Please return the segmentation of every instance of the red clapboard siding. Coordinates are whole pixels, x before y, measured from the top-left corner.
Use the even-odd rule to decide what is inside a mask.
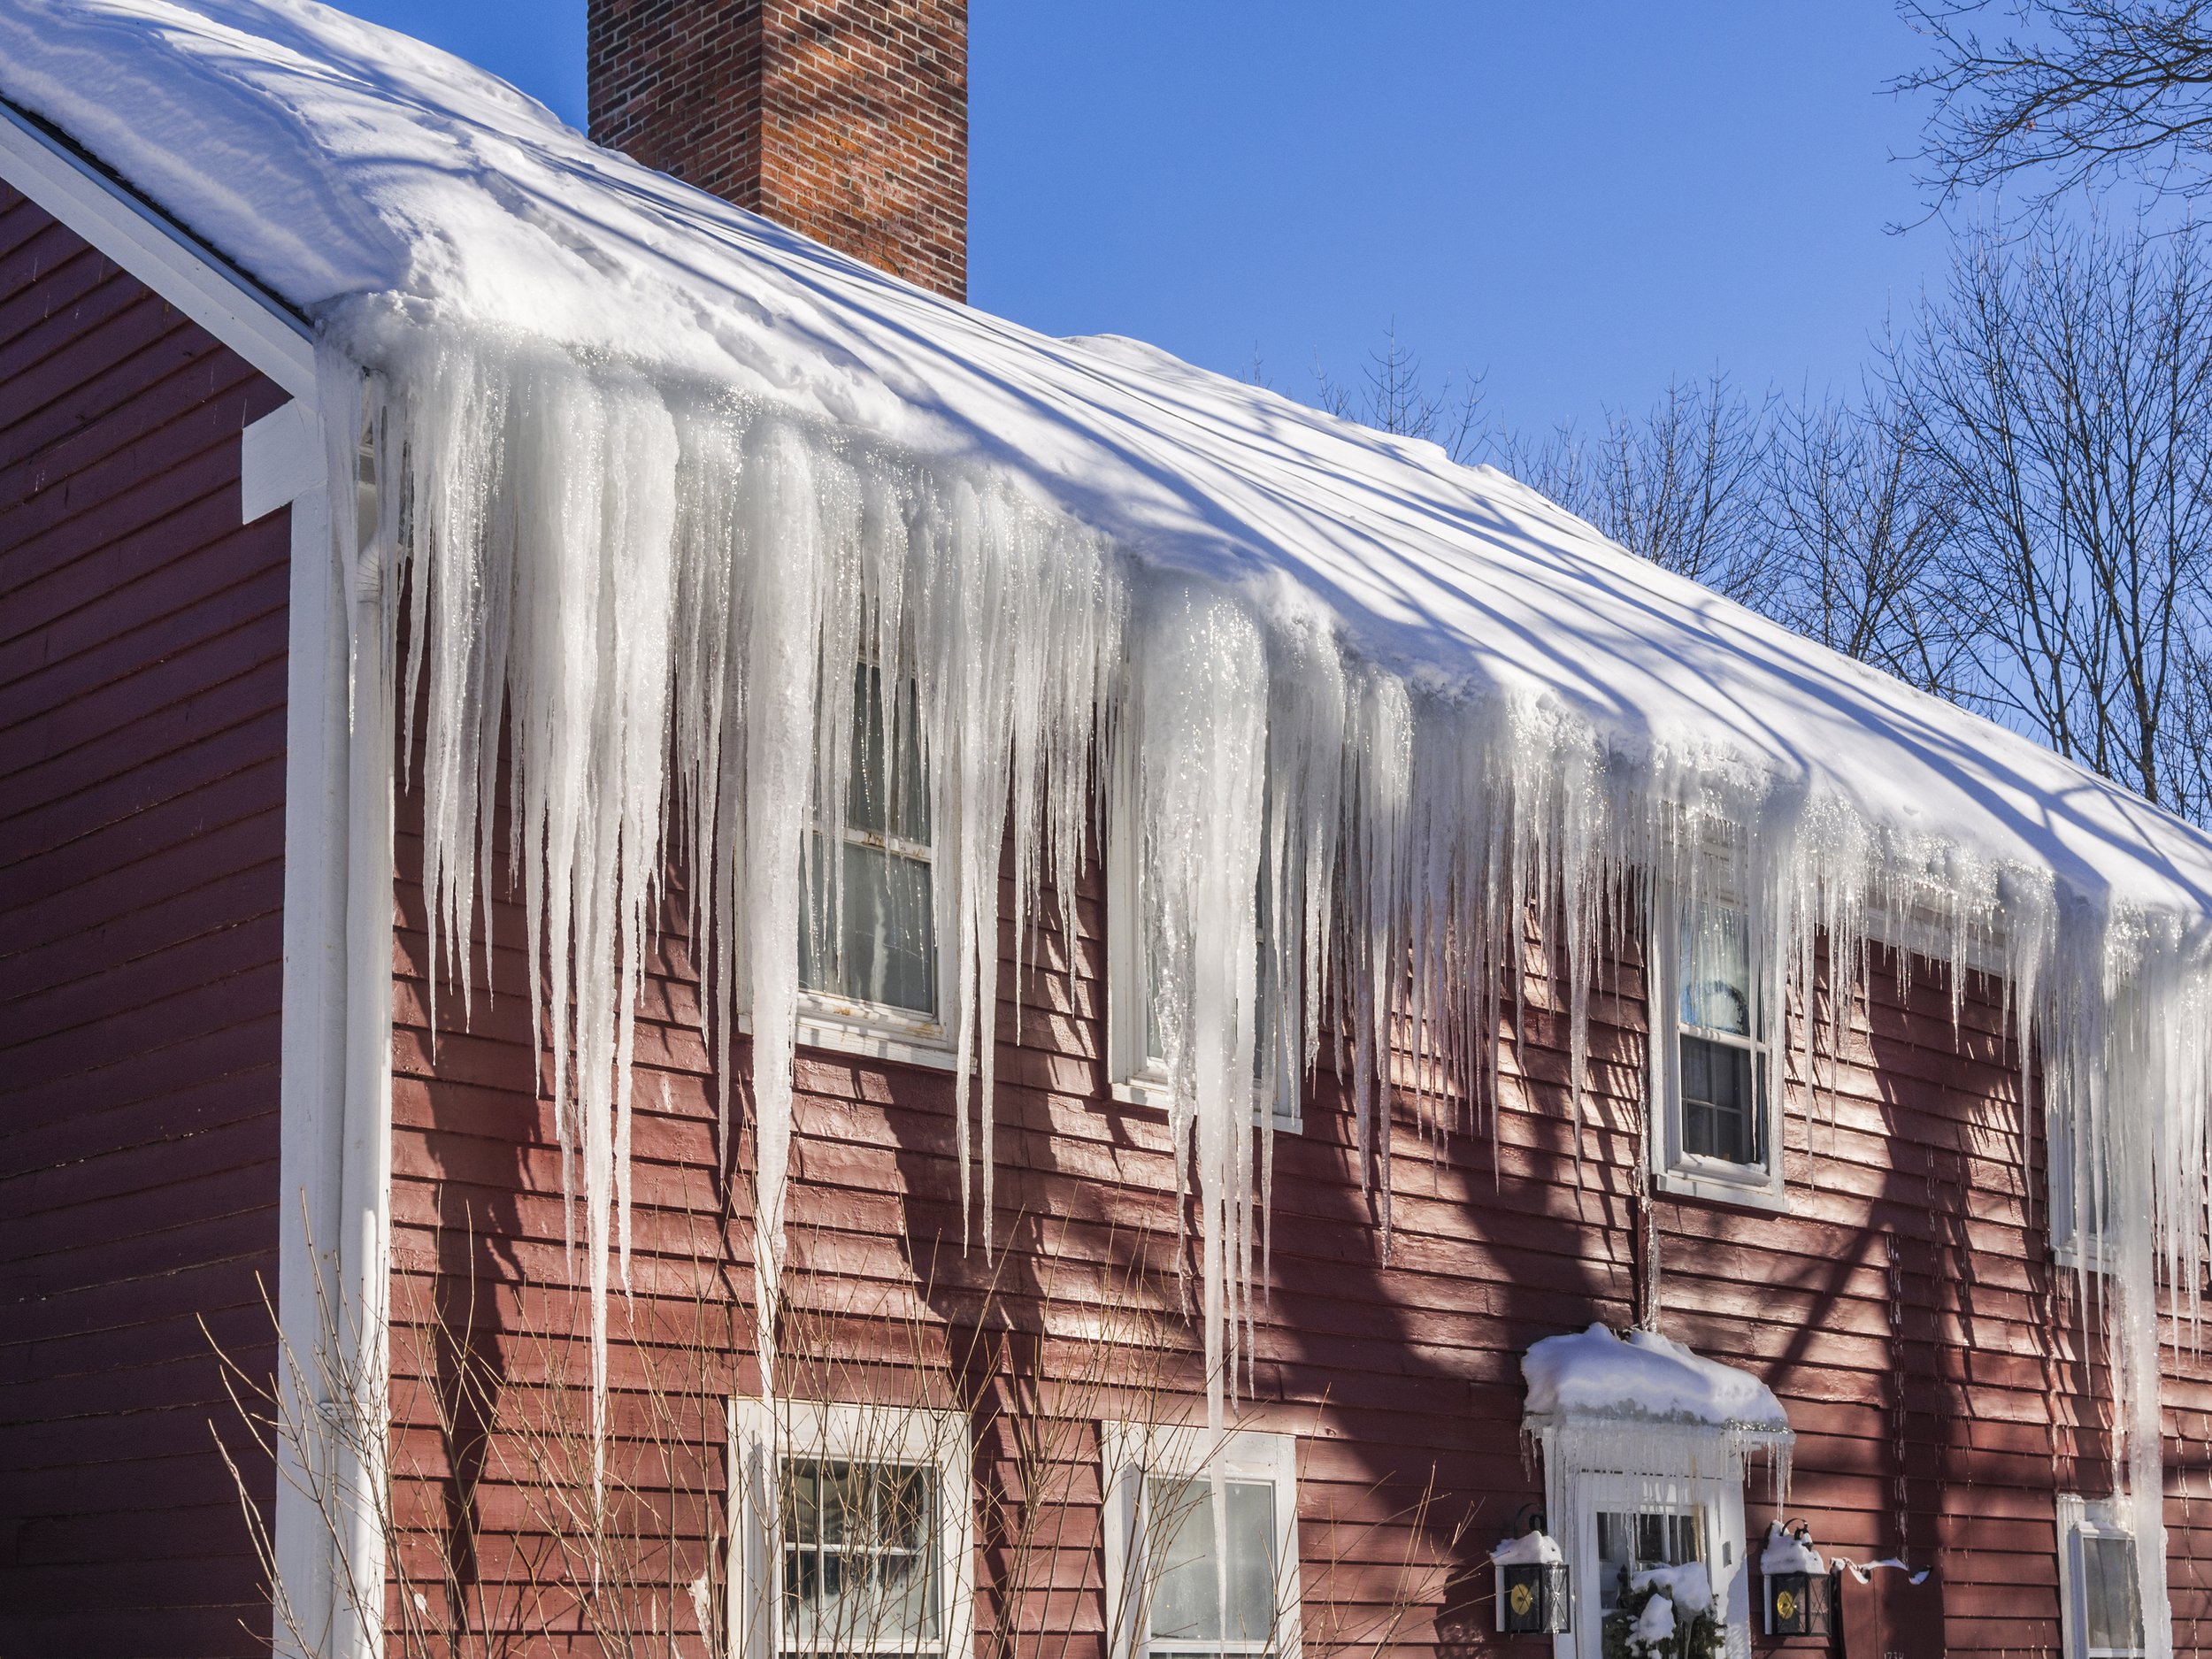
[[[273,1285],[276,1242],[288,515],[239,525],[240,430],[284,401],[281,390],[20,196],[0,185],[0,1653],[199,1656],[265,1652],[270,1614],[234,1484],[214,1448],[211,1425],[244,1452],[210,1338],[257,1375],[274,1363],[261,1284]],[[274,1488],[265,1460],[242,1460],[265,1519]]]
[[[1809,1517],[1822,1543],[1862,1560],[1901,1551],[1946,1573],[1952,1652],[2055,1655],[2059,1629],[2054,1494],[2102,1490],[2106,1443],[2069,1274],[2054,1266],[2045,1232],[2040,1133],[2022,1120],[2016,1051],[1995,987],[1974,983],[1955,1028],[1944,973],[1917,962],[1907,996],[1881,956],[1810,1099],[1787,1058],[1786,1216],[1659,1199],[1665,1329],[1704,1353],[1757,1371],[1781,1394],[1801,1433],[1791,1512]],[[1537,1338],[1632,1315],[1632,1168],[1646,1042],[1640,961],[1617,962],[1593,1001],[1592,1064],[1578,1125],[1570,1105],[1564,1023],[1538,952],[1522,1047],[1507,1047],[1499,1121],[1430,1146],[1402,1105],[1389,1253],[1356,1178],[1348,1113],[1325,1060],[1300,1134],[1277,1139],[1272,1270],[1258,1314],[1251,1400],[1256,1421],[1300,1434],[1300,1521],[1309,1653],[1363,1651],[1386,1629],[1406,1652],[1496,1651],[1483,1553],[1539,1488],[1521,1459],[1519,1355]],[[1177,1210],[1162,1116],[1112,1103],[1104,1085],[1104,885],[1091,872],[1070,941],[1048,919],[1018,981],[1009,938],[999,1014],[997,1257],[963,1251],[949,1075],[803,1049],[790,1223],[793,1300],[838,1313],[852,1354],[898,1348],[913,1325],[958,1334],[996,1286],[994,1312],[1034,1337],[1018,1367],[1081,1391],[1097,1355],[1074,1330],[1122,1296],[1133,1261],[1155,1268],[1179,1387],[1195,1385],[1192,1333],[1172,1312]],[[556,1376],[581,1387],[583,1308],[567,1257],[549,1057],[532,1048],[520,911],[502,902],[470,1024],[442,984],[435,1047],[428,1027],[419,843],[403,799],[395,993],[395,1463],[426,1520],[461,1512],[455,1468],[474,1479],[475,1580],[514,1617],[546,1538],[507,1447],[442,1425],[427,1328],[442,1315],[522,1390]],[[719,1317],[726,1350],[695,1385],[703,1420],[718,1386],[751,1387],[747,1145],[732,1188],[717,1181],[710,1069],[698,1035],[680,872],[642,998],[637,1049],[633,1298],[615,1298],[611,1460],[675,1526],[687,1578],[705,1549],[707,1464],[655,1475],[649,1399],[680,1365],[690,1319]],[[982,1629],[1010,1621],[1039,1659],[1102,1659],[1105,1625],[1094,1438],[1086,1426],[1056,1451],[1064,1510],[1008,1596],[1006,1550],[981,1551]],[[2190,1357],[2170,1361],[2171,1580],[2185,1650],[2212,1607],[2212,1542],[2200,1525],[2211,1372]],[[987,1424],[977,1450],[981,1517],[1025,1471],[1001,1424]],[[1754,1535],[1773,1513],[1761,1471],[1746,1499]]]

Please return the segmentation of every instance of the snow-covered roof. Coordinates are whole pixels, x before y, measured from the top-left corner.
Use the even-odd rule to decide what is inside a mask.
[[[1788,1431],[1787,1416],[1769,1386],[1747,1371],[1707,1358],[1655,1332],[1632,1330],[1623,1338],[1601,1323],[1584,1331],[1544,1339],[1532,1344],[1523,1357],[1527,1416],[1532,1422],[1555,1424],[1580,1420],[1779,1431]]]
[[[915,288],[590,143],[514,88],[419,42],[298,0],[0,0],[0,96],[52,123],[174,219],[296,306],[365,341],[377,320],[514,331],[759,398],[923,456],[980,460],[1005,469],[1138,558],[1225,583],[1284,626],[1320,631],[1425,694],[1563,712],[1637,765],[1714,774],[1737,794],[1847,803],[1865,826],[1991,868],[2049,870],[2072,895],[2197,918],[2212,909],[2212,844],[2187,826],[2018,735],[1909,689],[1627,554],[1499,471],[1456,466],[1432,444],[1376,434],[1119,337],[1056,340]]]

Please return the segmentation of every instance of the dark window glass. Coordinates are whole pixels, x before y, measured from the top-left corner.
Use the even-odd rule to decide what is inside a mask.
[[[1751,1167],[1764,1165],[1766,1063],[1758,1045],[1758,999],[1754,989],[1747,918],[1741,910],[1702,902],[1685,910],[1678,933],[1677,1018],[1679,1025],[1678,1067],[1680,1154]]]
[[[2131,1538],[2084,1535],[2080,1538],[2084,1627],[2091,1659],[2141,1653],[2143,1647],[2142,1622],[2137,1585],[2135,1547]]]
[[[843,998],[933,1016],[937,1011],[937,982],[932,864],[858,842],[817,836],[810,918],[802,935],[801,983],[808,988]],[[818,934],[832,931],[832,902],[824,866],[831,855],[842,857],[841,912],[834,918],[835,949],[825,949]]]
[[[1749,1166],[1763,1163],[1763,1114],[1758,1102],[1763,1092],[1765,1062],[1747,1048],[1685,1034],[1680,1039],[1682,1142],[1685,1152]]]
[[[934,1471],[926,1467],[826,1459],[788,1459],[782,1463],[783,1653],[832,1659],[859,1654],[936,1654],[941,1646]]]
[[[1701,1557],[1699,1530],[1694,1512],[1601,1511],[1597,1517],[1600,1612],[1615,1611],[1636,1572],[1656,1567],[1680,1565]]]

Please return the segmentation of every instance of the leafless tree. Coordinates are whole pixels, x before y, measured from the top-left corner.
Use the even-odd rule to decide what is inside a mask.
[[[1961,248],[1946,296],[1924,308],[1912,331],[1889,353],[1889,381],[1910,423],[1913,447],[1949,514],[1946,576],[1972,620],[1974,673],[1967,697],[2157,803],[2200,818],[2208,812],[2200,729],[2208,618],[2204,588],[2212,548],[2212,278],[2199,235],[2045,229],[2023,246],[1980,236]]]
[[[2024,176],[2039,179],[2039,206],[2077,186],[2126,176],[2162,191],[2195,196],[2212,186],[2212,4],[2206,0],[2011,0],[2000,10],[2007,32],[1986,39],[1976,26],[1993,10],[1993,0],[1901,0],[1901,13],[1934,43],[1934,62],[1893,82],[1895,91],[1934,95],[1925,145],[1919,156],[1924,183],[1941,204],[1965,191]]]
[[[1487,452],[1502,467],[1591,521],[1598,529],[1639,555],[1732,597],[1747,598],[1761,591],[1766,551],[1758,505],[1772,399],[1754,402],[1717,372],[1701,382],[1671,381],[1647,414],[1607,413],[1601,434],[1590,439],[1568,426],[1534,442],[1503,432],[1489,434]]]
[[[1971,621],[1948,577],[1946,553],[1955,520],[1934,469],[1916,443],[1907,411],[1878,385],[1862,401],[1812,400],[1777,409],[1766,448],[1767,462],[1759,493],[1768,578],[1762,607],[1802,634],[1937,695],[1958,697],[1971,676]]]
[[[555,1653],[618,1659],[733,1659],[732,1595],[771,1586],[779,1532],[803,1515],[835,1530],[835,1552],[868,1566],[753,1608],[787,1646],[831,1655],[910,1649],[922,1609],[910,1563],[939,1517],[967,1517],[979,1566],[974,1659],[1046,1659],[1140,1645],[1164,1576],[1206,1534],[1219,1448],[1205,1427],[1202,1360],[1189,1340],[1183,1286],[1141,1241],[1106,1240],[1098,1279],[1033,1295],[919,1258],[913,1281],[823,1270],[799,1275],[778,1311],[778,1390],[757,1424],[770,1456],[749,1505],[732,1405],[749,1310],[733,1302],[719,1231],[710,1229],[641,1265],[639,1295],[622,1299],[610,1340],[614,1391],[603,1440],[596,1425],[574,1287],[478,1277],[474,1249],[450,1251],[458,1282],[411,1282],[394,1311],[391,1366],[361,1361],[354,1314],[319,1281],[317,1329],[296,1335],[275,1327],[276,1377],[218,1348],[236,1417],[216,1429],[275,1609],[253,1639],[317,1659],[376,1629],[393,1659],[517,1659]],[[1480,1557],[1473,1528],[1482,1499],[1440,1489],[1434,1462],[1331,1495],[1299,1559],[1279,1559],[1264,1652],[1295,1649],[1313,1659],[1381,1659],[1422,1641]],[[1103,1546],[1100,1463],[1109,1423],[1141,1425],[1148,1448],[1181,1473],[1149,1485],[1153,1538],[1110,1602],[1091,1569]],[[254,1464],[280,1466],[337,1567],[339,1629],[328,1630],[288,1596]],[[853,1407],[851,1429],[831,1457],[803,1429],[813,1404]],[[842,1263],[844,1236],[823,1227],[794,1238],[795,1263]],[[968,1469],[973,1489],[934,1503],[924,1471]],[[1279,1407],[1273,1419],[1310,1434],[1328,1416],[1317,1402],[1310,1429]]]
[[[2017,240],[1986,232],[1962,242],[1949,281],[1882,350],[1870,387],[1855,401],[1751,398],[1721,375],[1670,385],[1645,414],[1609,413],[1594,438],[1568,426],[1537,439],[1502,426],[1478,426],[1479,403],[1455,412],[1461,457],[1487,458],[1586,518],[1627,548],[1924,689],[1981,710],[2187,818],[2212,823],[2212,260],[2196,227],[2071,230],[2047,219]],[[1421,392],[1418,363],[1392,332],[1371,368],[1364,397],[1324,385],[1339,411],[1398,431],[1435,429],[1446,407]]]
[[[1464,464],[1478,457],[1486,440],[1482,375],[1455,372],[1432,387],[1417,355],[1401,340],[1394,323],[1386,327],[1381,345],[1371,351],[1358,385],[1336,380],[1317,365],[1317,403],[1328,412],[1385,433],[1435,442],[1454,461]],[[1248,380],[1266,384],[1256,355]]]

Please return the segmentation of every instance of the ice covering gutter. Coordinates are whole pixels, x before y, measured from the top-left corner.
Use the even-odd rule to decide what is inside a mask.
[[[1628,555],[1500,472],[1453,466],[1434,446],[1372,433],[1118,338],[1056,342],[902,284],[589,143],[512,88],[415,42],[297,0],[6,0],[0,15],[0,93],[32,110],[291,304],[349,328],[366,356],[393,321],[447,331],[518,331],[537,342],[631,365],[660,385],[687,380],[760,400],[795,418],[864,432],[913,456],[1000,469],[1138,557],[1233,588],[1278,626],[1322,631],[1432,696],[1542,703],[1594,729],[1622,758],[1709,771],[1721,791],[1851,800],[1880,837],[2000,870],[2039,871],[2097,905],[2114,896],[2200,918],[2212,888],[2212,848],[2184,826],[2035,745],[1822,649]]]

